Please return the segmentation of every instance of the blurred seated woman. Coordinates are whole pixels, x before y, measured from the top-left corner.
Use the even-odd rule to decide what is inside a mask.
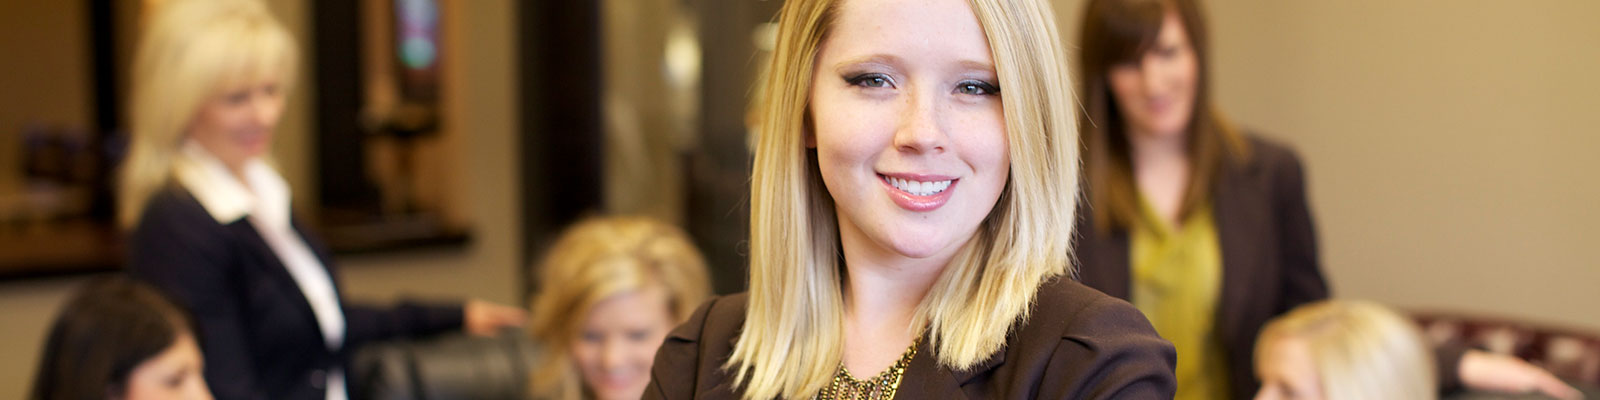
[[[533,316],[532,337],[546,349],[547,358],[536,368],[532,381],[534,399],[638,399],[643,396],[657,349],[672,328],[685,320],[708,295],[708,274],[701,255],[681,230],[658,221],[637,217],[604,217],[581,222],[568,229],[538,265],[539,291],[532,303]]]
[[[1262,384],[1256,400],[1286,399],[1339,400],[1348,399],[1437,399],[1436,377],[1439,372],[1431,346],[1410,319],[1375,303],[1365,301],[1325,300],[1307,304],[1269,322],[1261,332],[1255,350],[1257,375]],[[1506,381],[1485,390],[1508,392],[1536,392],[1564,399],[1579,399],[1583,396],[1575,389],[1518,359],[1507,357],[1493,362],[1521,364],[1526,370],[1500,375],[1499,380]],[[1530,375],[1548,377],[1511,386],[1527,380],[1520,377]]]
[[[1437,373],[1431,348],[1415,325],[1408,319],[1378,304],[1365,301],[1325,300],[1304,305],[1268,323],[1260,334],[1256,347],[1256,371],[1262,385],[1255,399],[1370,399],[1374,400],[1395,399],[1431,400],[1437,398],[1434,380]]]
[[[61,310],[53,324],[42,352],[30,398],[35,400],[121,399],[126,400],[171,399],[212,399],[202,375],[203,363],[187,314],[151,287],[122,277],[94,280],[76,293]]]
[[[219,399],[347,399],[344,374],[351,350],[371,341],[464,329],[471,333],[492,334],[504,326],[521,324],[522,311],[481,301],[460,304],[407,304],[392,308],[346,303],[328,252],[293,216],[291,188],[267,157],[299,61],[292,37],[258,0],[167,0],[153,10],[133,63],[130,153],[122,168],[119,220],[128,230],[128,269],[132,275],[161,289],[193,315],[195,332],[207,360],[206,379]]]

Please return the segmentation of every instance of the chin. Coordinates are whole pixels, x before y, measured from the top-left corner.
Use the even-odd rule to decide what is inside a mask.
[[[914,235],[901,235],[898,240],[888,246],[901,256],[913,259],[923,259],[938,256],[953,248],[960,246],[961,242],[952,238],[940,237],[921,237]]]
[[[597,390],[593,390],[597,400],[603,400],[624,399],[629,400],[641,398],[645,391],[645,387],[641,386],[634,389],[624,389],[616,388]]]

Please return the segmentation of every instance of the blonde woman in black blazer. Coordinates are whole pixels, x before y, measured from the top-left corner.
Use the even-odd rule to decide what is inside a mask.
[[[363,343],[382,338],[426,334],[464,328],[473,333],[491,333],[501,326],[519,324],[524,315],[519,310],[478,301],[441,305],[404,304],[394,309],[345,304],[328,251],[295,220],[289,187],[266,157],[298,60],[291,36],[256,0],[170,0],[153,11],[135,61],[130,154],[122,169],[119,221],[130,230],[128,272],[162,290],[194,316],[194,326],[205,360],[205,378],[218,399],[344,399],[348,396],[342,371],[350,353]]]

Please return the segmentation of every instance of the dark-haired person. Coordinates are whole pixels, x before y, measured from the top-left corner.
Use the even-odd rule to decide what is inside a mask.
[[[153,288],[126,278],[116,277],[92,281],[77,292],[60,311],[49,332],[30,395],[30,400],[75,400],[98,399],[142,400],[208,400],[212,398],[202,375],[203,363],[188,315]]]
[[[1329,290],[1320,269],[1314,225],[1308,204],[1301,161],[1289,147],[1238,130],[1217,112],[1210,94],[1207,33],[1201,11],[1194,0],[1089,0],[1080,34],[1079,91],[1086,114],[1079,124],[1083,132],[1089,210],[1080,226],[1077,250],[1080,282],[1114,296],[1130,300],[1178,350],[1178,399],[1249,398],[1259,386],[1252,368],[1256,335],[1268,320],[1302,304],[1329,297]],[[1506,391],[1537,389],[1558,396],[1575,392],[1544,372],[1513,359],[1450,347],[1438,351],[1440,385],[1448,389],[1463,383],[1476,389]]]

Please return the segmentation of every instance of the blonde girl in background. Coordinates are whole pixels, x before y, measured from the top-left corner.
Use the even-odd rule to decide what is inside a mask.
[[[1376,303],[1350,300],[1325,300],[1304,305],[1270,322],[1264,327],[1256,347],[1256,370],[1262,385],[1255,398],[1259,400],[1301,399],[1354,400],[1431,400],[1437,398],[1435,360],[1429,344],[1411,320]]]
[[[535,399],[639,399],[644,393],[656,351],[670,329],[683,321],[709,294],[709,278],[703,258],[681,229],[644,217],[605,217],[585,220],[569,228],[554,245],[537,267],[539,289],[532,302],[533,317],[531,327],[533,339],[546,350],[531,380]]]

